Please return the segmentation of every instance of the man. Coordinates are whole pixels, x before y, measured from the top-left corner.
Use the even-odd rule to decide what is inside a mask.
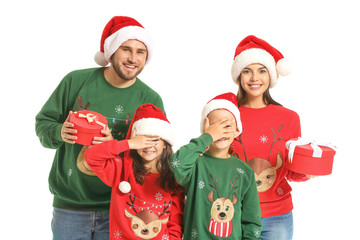
[[[44,147],[56,149],[55,155],[49,178],[49,188],[54,197],[53,205],[54,209],[52,224],[52,228],[54,239],[109,239],[108,213],[111,189],[95,176],[84,160],[84,152],[87,147],[75,143],[77,137],[72,134],[76,132],[73,125],[69,120],[70,115],[75,111],[85,109],[97,112],[105,116],[109,122],[106,129],[102,131],[104,137],[94,137],[92,144],[96,144],[113,139],[124,139],[136,108],[145,103],[151,103],[164,110],[162,99],[157,93],[136,77],[149,61],[152,55],[152,47],[149,34],[135,19],[128,17],[113,17],[106,26],[102,34],[100,50],[95,56],[95,61],[103,67],[73,71],[65,76],[36,117],[36,133]]]

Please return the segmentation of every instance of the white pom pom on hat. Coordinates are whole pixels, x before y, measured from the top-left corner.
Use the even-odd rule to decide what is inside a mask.
[[[109,62],[105,59],[105,56],[103,52],[100,51],[96,53],[94,59],[97,64],[104,67],[107,65],[108,65]]]
[[[95,54],[94,59],[97,64],[101,66],[106,66],[110,62],[110,58],[121,45],[128,40],[134,39],[140,41],[146,45],[147,51],[147,58],[146,63],[148,63],[152,57],[153,47],[152,40],[150,35],[146,29],[137,21],[131,17],[121,16],[115,16],[108,22],[103,31],[100,44],[100,50]]]
[[[252,35],[249,35],[240,42],[237,47],[235,51],[234,60],[232,66],[231,72],[233,80],[236,84],[238,81],[238,79],[243,69],[249,65],[255,63],[264,65],[268,69],[270,76],[270,87],[274,87],[278,80],[278,76],[286,76],[290,74],[292,70],[292,66],[291,62],[287,59],[275,48],[265,41]]]
[[[279,60],[276,65],[277,70],[280,76],[285,76],[289,75],[292,71],[292,62],[288,59],[283,58]]]
[[[131,188],[131,187],[130,183],[126,181],[122,181],[119,185],[119,190],[123,193],[125,194],[130,192]]]

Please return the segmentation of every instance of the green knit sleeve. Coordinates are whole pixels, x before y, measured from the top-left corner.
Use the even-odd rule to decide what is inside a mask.
[[[47,148],[56,149],[60,147],[64,143],[61,137],[61,128],[63,123],[67,117],[69,112],[71,108],[71,103],[75,102],[76,95],[79,88],[73,85],[72,80],[71,74],[69,74],[63,78],[63,79],[51,95],[40,111],[36,116],[35,121],[35,130],[38,137],[42,145]]]
[[[204,153],[206,149],[213,141],[212,136],[204,132],[200,137],[192,139],[188,144],[183,146],[174,154],[170,160],[170,166],[174,173],[176,180],[180,185],[185,186],[189,183],[192,177],[195,168],[196,162],[200,155]]]

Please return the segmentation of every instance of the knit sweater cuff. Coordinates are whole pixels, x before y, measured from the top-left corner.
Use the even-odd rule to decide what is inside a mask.
[[[199,138],[203,144],[204,148],[207,148],[212,142],[213,144],[213,139],[211,135],[207,133],[203,133]]]

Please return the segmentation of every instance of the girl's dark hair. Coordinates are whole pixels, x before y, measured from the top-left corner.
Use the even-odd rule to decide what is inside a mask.
[[[169,165],[169,160],[173,154],[173,150],[170,144],[164,141],[165,147],[158,160],[156,166],[157,169],[161,176],[157,180],[162,189],[168,192],[169,191],[178,192],[179,188],[176,184],[174,174],[171,169]],[[143,184],[145,177],[148,173],[148,169],[144,165],[143,160],[136,150],[131,150],[130,154],[133,160],[133,166],[135,178],[138,183]]]
[[[245,91],[241,85],[241,84],[240,75],[237,82],[238,82],[239,87],[237,95],[238,105],[239,106],[240,106],[245,104],[247,100],[247,96]],[[269,88],[264,92],[263,97],[263,102],[267,105],[271,104],[275,105],[279,105],[282,106],[281,104],[277,102],[271,97],[270,93]]]

